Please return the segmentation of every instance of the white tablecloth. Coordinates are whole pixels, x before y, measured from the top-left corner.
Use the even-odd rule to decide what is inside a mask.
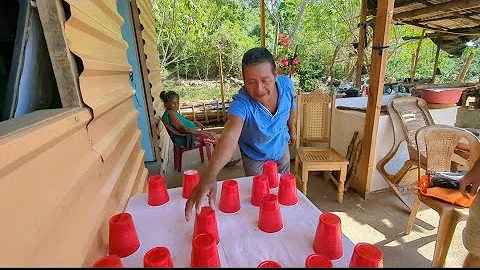
[[[239,185],[241,208],[237,213],[230,214],[224,213],[217,208],[221,191],[221,181],[218,182],[216,212],[220,241],[218,248],[222,267],[257,267],[259,263],[265,260],[275,260],[284,267],[304,267],[305,258],[314,252],[312,247],[319,216],[321,212],[304,194],[297,190],[299,200],[297,204],[293,206],[280,205],[284,226],[281,231],[274,233],[266,233],[260,230],[257,225],[259,212],[259,207],[253,206],[250,202],[250,195],[252,183],[252,177],[236,178]],[[182,188],[168,189],[170,201],[161,206],[149,206],[147,202],[147,194],[136,195],[129,199],[125,212],[131,213],[140,242],[140,248],[133,254],[121,260],[125,267],[143,267],[143,256],[150,249],[157,246],[166,246],[170,251],[175,267],[190,267],[191,244],[194,224],[194,212],[190,221],[186,222],[184,216],[185,199],[181,196]],[[333,261],[334,267],[348,267],[354,246],[351,240],[343,234],[343,241],[344,253],[342,258]],[[279,188],[273,188],[270,193],[277,194]]]

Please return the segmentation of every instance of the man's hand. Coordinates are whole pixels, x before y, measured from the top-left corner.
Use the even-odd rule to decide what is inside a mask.
[[[467,174],[461,179],[460,180],[460,184],[459,189],[463,196],[468,199],[470,198],[470,195],[473,196],[476,194],[480,183],[479,181],[474,181],[473,177],[470,176],[472,175]]]
[[[202,130],[204,129],[204,128],[203,124],[198,121],[194,121],[194,124],[199,128]]]
[[[206,131],[202,131],[200,132],[201,136],[202,136],[206,138],[208,138],[214,140],[216,139],[216,137],[214,133]]]
[[[225,166],[232,156],[232,155],[238,144],[238,140],[243,126],[243,119],[235,115],[233,115],[228,118],[221,136],[210,159],[207,169],[200,173],[200,181],[196,187],[194,188],[190,197],[187,201],[185,207],[185,217],[188,222],[190,219],[192,210],[195,205],[196,213],[200,213],[205,196],[208,196],[208,200],[210,207],[215,208],[215,204],[217,185],[217,176],[219,171]]]
[[[294,129],[289,129],[289,133],[290,137],[289,144],[294,145],[295,145],[296,139],[297,139],[296,137],[296,133]]]
[[[185,217],[187,222],[190,220],[193,207],[195,206],[197,215],[199,214],[203,205],[202,203],[205,197],[208,196],[209,206],[213,209],[215,209],[215,202],[216,196],[217,184],[216,180],[211,178],[207,172],[202,176],[200,181],[194,189],[193,189],[191,194],[185,205]]]
[[[479,158],[472,167],[459,182],[460,184],[459,189],[463,196],[469,199],[471,194],[473,197],[477,192],[478,188],[480,184],[480,158]]]

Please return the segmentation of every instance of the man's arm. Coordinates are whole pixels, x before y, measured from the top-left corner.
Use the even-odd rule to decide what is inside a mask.
[[[289,131],[290,139],[289,144],[291,144],[295,145],[296,137],[295,121],[296,111],[295,109],[292,109],[290,112],[289,118],[287,122],[288,127]]]
[[[170,111],[169,114],[169,118],[172,126],[176,128],[179,132],[191,134],[197,136],[203,136],[208,138],[215,139],[215,137],[213,133],[204,131],[202,130],[197,130],[186,127],[178,117],[174,111]]]
[[[230,159],[237,146],[242,129],[244,120],[240,117],[235,115],[230,115],[225,125],[224,129],[212,155],[209,160],[207,169],[200,174],[200,182],[194,189],[189,199],[187,200],[185,208],[185,218],[189,222],[193,206],[197,207],[195,212],[200,213],[202,205],[202,202],[205,196],[209,196],[209,203],[210,207],[215,208],[216,188],[217,184],[216,182],[218,173]]]

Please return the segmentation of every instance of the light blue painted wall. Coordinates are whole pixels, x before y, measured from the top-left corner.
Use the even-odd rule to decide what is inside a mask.
[[[129,0],[117,0],[117,10],[124,19],[124,23],[122,27],[122,35],[124,40],[128,43],[127,58],[129,63],[132,67],[133,75],[133,79],[131,76],[131,86],[135,89],[136,93],[134,97],[134,105],[139,112],[138,121],[138,128],[142,131],[141,140],[141,144],[146,153],[145,158],[145,162],[156,161],[152,145],[152,141],[150,139],[150,125],[142,87],[140,67],[138,65],[137,54],[135,48],[135,41],[130,14]]]

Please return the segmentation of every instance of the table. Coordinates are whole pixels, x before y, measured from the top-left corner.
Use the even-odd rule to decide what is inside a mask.
[[[250,203],[250,196],[253,179],[252,177],[235,178],[239,185],[241,208],[237,213],[228,214],[218,210],[218,204],[221,192],[222,181],[217,181],[216,214],[220,240],[218,249],[222,267],[245,267],[256,268],[260,262],[267,260],[275,260],[284,267],[304,267],[305,260],[308,255],[314,253],[312,246],[315,233],[321,212],[304,194],[297,190],[299,200],[297,204],[293,206],[280,205],[284,228],[277,233],[265,233],[257,227],[259,208]],[[189,222],[185,222],[184,209],[186,200],[181,196],[182,187],[168,189],[170,201],[161,206],[150,206],[147,202],[147,194],[142,194],[131,197],[124,211],[131,214],[136,228],[140,243],[140,247],[135,253],[122,259],[123,267],[143,267],[143,256],[150,249],[157,246],[166,246],[170,251],[175,267],[190,267],[191,245],[194,223],[194,214]],[[348,267],[354,246],[353,242],[343,234],[343,241],[344,253],[342,258],[332,261],[335,267]],[[278,194],[278,187],[270,190],[274,194]]]

